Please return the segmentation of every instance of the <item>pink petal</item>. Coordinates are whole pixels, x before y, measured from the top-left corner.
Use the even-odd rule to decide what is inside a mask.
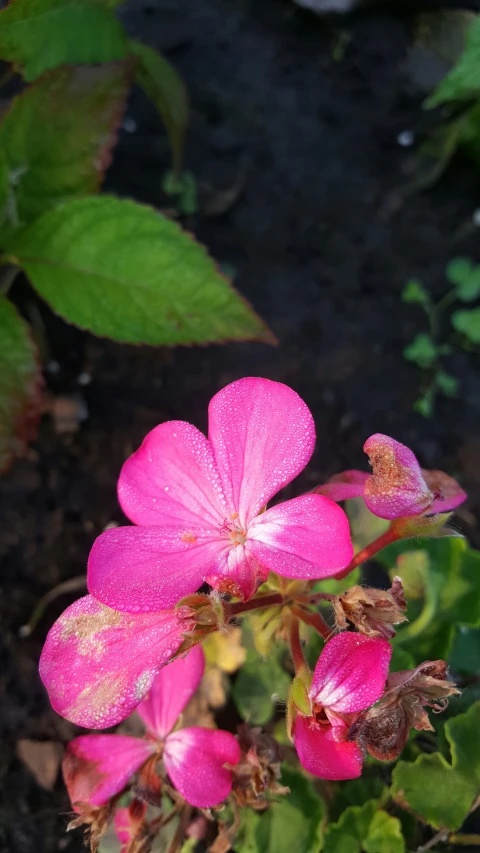
[[[135,523],[143,526],[180,526],[184,528],[193,525],[204,527],[211,525],[218,527],[226,514],[224,508],[225,502],[211,445],[203,434],[192,425],[181,421],[171,421],[159,425],[148,434],[140,447],[123,465],[118,484],[119,500],[126,515]]]
[[[353,552],[348,521],[342,509],[329,499],[317,494],[309,494],[277,505],[256,518],[249,526],[246,547],[262,566],[269,570],[290,578],[322,578],[331,576],[349,564],[353,556]]]
[[[325,496],[335,501],[343,501],[363,495],[364,486],[369,477],[367,473],[355,470],[348,470],[336,475],[335,475],[326,483],[316,488],[314,492]]]
[[[430,511],[434,513],[452,511],[466,500],[467,495],[461,488],[455,479],[441,471],[435,470],[422,470],[422,475],[428,487],[435,496],[435,499]]]
[[[209,404],[209,435],[230,512],[238,512],[241,526],[245,526],[278,491],[293,480],[303,469],[311,457],[315,442],[315,429],[312,416],[307,406],[293,390],[283,384],[260,378],[245,378],[228,385],[215,395]]]
[[[365,485],[364,494],[365,503],[372,513],[382,518],[393,519],[398,517],[419,514],[432,505],[434,496],[426,484],[416,457],[411,450],[388,436],[375,433],[364,443],[364,450],[367,454],[373,470]]]
[[[204,654],[201,646],[197,645],[190,649],[186,655],[176,659],[160,670],[153,683],[149,692],[136,709],[151,734],[163,740],[173,728],[177,720],[199,686],[203,675],[205,664]]]
[[[260,584],[264,582],[267,578],[269,570],[259,562],[252,550],[250,540],[243,544],[234,545],[227,550],[223,551],[220,559],[210,573],[205,576],[205,581],[220,592],[236,596],[245,601],[249,599],[255,592]]]
[[[202,584],[205,576],[221,557],[222,550],[227,554],[231,543],[225,538],[208,530],[195,528],[182,528],[138,527],[132,526],[107,530],[97,538],[91,550],[88,562],[88,584],[89,592],[109,607],[132,613],[158,611],[175,604],[184,596],[195,592]]]
[[[340,633],[326,643],[315,668],[309,695],[313,701],[334,712],[341,713],[352,713],[367,709],[379,699],[385,687],[392,650],[391,646],[386,640],[367,637],[354,632]]]
[[[123,790],[133,775],[143,764],[155,750],[155,746],[138,738],[108,734],[81,736],[69,743],[62,765],[64,779],[73,807],[77,803],[87,803],[93,806],[103,805],[113,796]]]
[[[60,714],[78,725],[93,728],[107,728],[121,721],[133,711],[149,689],[156,675],[175,653],[183,641],[183,633],[191,629],[191,624],[179,610],[139,615],[121,613],[106,607],[90,596],[85,596],[67,608],[54,624],[47,637],[40,661],[40,675],[48,691],[53,708]]]
[[[352,742],[338,742],[333,739],[331,730],[325,726],[318,726],[313,719],[298,716],[295,722],[294,737],[294,742],[300,762],[305,769],[317,777],[332,780],[343,780],[356,778],[361,775],[362,765],[362,756],[357,744]]]
[[[173,733],[168,736],[165,744],[164,761],[169,776],[173,784],[189,804],[201,808],[208,808],[219,804],[229,795],[232,785],[232,773],[224,764],[237,765],[241,756],[241,750],[234,736],[228,732],[197,727],[191,727]]]

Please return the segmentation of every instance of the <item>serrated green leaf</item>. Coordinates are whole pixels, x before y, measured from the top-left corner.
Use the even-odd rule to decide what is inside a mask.
[[[26,80],[33,81],[46,71],[64,64],[94,64],[123,59],[127,56],[127,40],[122,27],[104,3],[93,0],[16,0],[0,13],[0,58],[14,63],[22,68]]]
[[[424,306],[428,305],[430,301],[429,295],[422,283],[419,280],[413,279],[407,282],[401,294],[402,301],[406,303],[417,304]]]
[[[405,841],[403,837],[400,821],[396,818],[383,811],[378,811],[374,815],[369,827],[367,836],[363,842],[363,850],[367,853],[405,853]]]
[[[273,715],[276,705],[286,701],[292,680],[282,666],[275,654],[264,660],[254,650],[248,649],[246,662],[241,668],[233,685],[232,693],[235,704],[242,717],[252,724],[263,725],[269,721]]]
[[[171,345],[256,339],[271,343],[276,340],[250,307],[217,271],[214,263],[204,250],[175,223],[149,207],[107,196],[101,196],[69,201],[47,212],[31,225],[12,238],[8,251],[26,272],[38,293],[66,320],[99,335],[123,342]]]
[[[467,32],[465,48],[457,63],[442,81],[425,103],[426,108],[432,108],[444,103],[469,100],[476,97],[480,94],[480,19],[477,18]]]
[[[138,60],[136,71],[136,81],[156,107],[166,128],[172,151],[172,159],[173,169],[177,174],[181,170],[185,133],[189,118],[189,103],[187,91],[182,79],[172,65],[152,48],[138,41],[130,41],[130,50]]]
[[[438,355],[438,350],[436,345],[428,333],[419,333],[408,346],[404,349],[403,354],[406,359],[415,363],[422,368],[427,368],[433,365]]]
[[[452,324],[456,330],[464,334],[471,341],[476,344],[480,343],[480,307],[469,310],[462,310],[454,312],[451,318]]]
[[[0,127],[0,147],[7,163],[11,186],[10,211],[10,225],[26,224],[54,205],[71,197],[82,196],[97,191],[110,160],[110,152],[116,138],[116,133],[130,85],[131,71],[129,63],[114,63],[98,67],[62,68],[46,75],[14,100]],[[12,204],[15,211],[12,222]]]
[[[480,792],[480,742],[478,735],[480,724],[480,703],[474,703],[467,713],[445,722],[445,735],[450,745],[452,758],[451,765],[441,754],[421,755],[414,763],[399,762],[393,771],[392,782],[392,794],[399,803],[412,810],[437,829],[444,827],[454,830],[461,826],[472,804]]]
[[[4,295],[0,295],[0,471],[4,471],[13,457],[21,454],[24,450],[27,442],[33,438],[39,414],[42,382],[36,347],[30,335],[29,328],[15,308]]]
[[[290,788],[290,793],[273,802],[265,812],[259,813],[249,809],[243,809],[241,813],[241,824],[235,844],[235,853],[292,853],[296,851],[303,853],[317,853],[321,850],[326,812],[323,801],[316,792],[312,784],[303,774],[287,765],[282,765],[281,783]]]

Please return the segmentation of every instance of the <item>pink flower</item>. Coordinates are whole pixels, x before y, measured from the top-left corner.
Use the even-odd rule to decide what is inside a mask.
[[[358,713],[368,708],[378,700],[384,691],[392,649],[388,642],[382,639],[373,639],[354,633],[342,633],[331,639],[324,648],[316,665],[309,694],[313,711],[311,716],[297,715],[294,725],[294,742],[301,763],[306,770],[321,778],[335,780],[349,779],[361,776],[362,754],[357,744],[346,740],[349,728]]]
[[[47,637],[40,660],[40,676],[48,691],[53,708],[60,714],[78,725],[90,728],[107,728],[121,721],[133,711],[148,691],[158,672],[180,648],[186,632],[192,627],[192,621],[185,617],[182,608],[155,613],[133,615],[112,610],[88,595],[69,606],[54,624]]]
[[[92,806],[101,806],[124,789],[133,775],[153,756],[162,757],[168,775],[172,783],[188,803],[199,808],[208,808],[219,804],[229,795],[232,785],[232,774],[230,766],[239,763],[241,750],[234,736],[225,731],[191,727],[173,731],[177,721],[199,685],[204,671],[204,658],[202,648],[196,645],[185,657],[176,660],[162,670],[156,678],[147,697],[138,706],[137,711],[145,724],[147,733],[144,739],[113,734],[80,736],[69,744],[63,764],[63,774],[73,808],[78,803],[87,803]]]
[[[147,809],[147,805],[135,800],[135,807],[133,817],[130,808],[118,808],[115,812],[114,821],[114,825],[117,837],[122,846],[119,853],[127,853],[128,848],[131,843],[138,835],[138,831],[141,827]]]
[[[429,514],[452,511],[468,497],[455,480],[443,472],[422,470],[415,456],[410,449],[390,437],[380,434],[374,434],[366,441],[363,449],[367,453],[372,469],[372,475],[359,471],[349,470],[335,476],[327,483],[317,488],[315,493],[324,495],[336,501],[341,501],[361,496],[372,513],[382,518],[391,519],[424,513]]]
[[[328,578],[347,566],[353,554],[347,517],[331,500],[316,494],[305,495],[263,511],[269,500],[303,470],[312,455],[316,436],[310,410],[295,392],[283,384],[259,378],[246,378],[230,384],[214,396],[209,405],[209,439],[190,424],[180,421],[165,422],[150,432],[139,449],[124,464],[117,487],[122,508],[135,525],[106,531],[95,541],[88,563],[88,584],[90,593],[109,607],[128,612],[160,610],[197,590],[205,580],[216,589],[248,599],[271,571],[290,578]]]

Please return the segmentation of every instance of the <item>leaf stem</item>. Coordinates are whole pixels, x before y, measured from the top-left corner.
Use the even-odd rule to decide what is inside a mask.
[[[303,607],[293,604],[291,607],[292,614],[305,624],[313,627],[324,640],[328,640],[332,633],[332,629],[328,625],[323,618],[320,613],[311,611]]]

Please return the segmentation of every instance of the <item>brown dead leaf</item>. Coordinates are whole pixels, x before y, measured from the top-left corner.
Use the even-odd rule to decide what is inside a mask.
[[[17,743],[17,756],[33,775],[37,783],[44,789],[50,791],[54,787],[63,755],[63,748],[60,743],[52,741],[46,741],[42,742],[25,739],[20,739]]]

